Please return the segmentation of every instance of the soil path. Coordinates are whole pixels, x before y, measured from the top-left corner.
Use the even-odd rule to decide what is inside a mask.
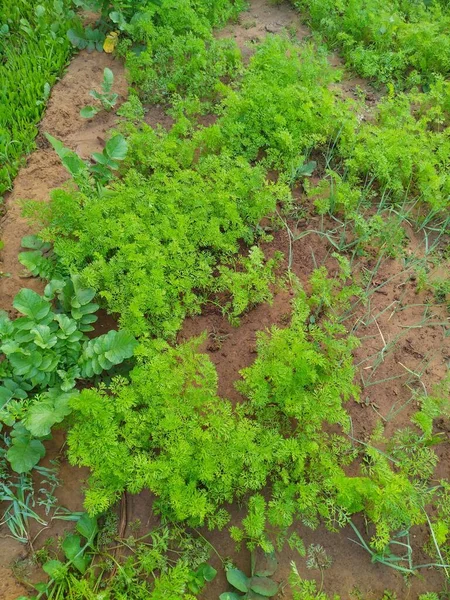
[[[21,201],[29,199],[47,202],[51,190],[65,182],[69,177],[56,154],[43,135],[46,131],[63,142],[65,146],[77,152],[83,158],[89,157],[93,152],[102,150],[108,132],[115,124],[115,114],[102,112],[93,119],[83,119],[79,114],[81,108],[93,102],[88,91],[100,88],[104,67],[110,67],[115,76],[114,88],[122,100],[127,94],[127,84],[125,79],[123,65],[107,54],[97,52],[90,54],[84,51],[74,58],[62,79],[54,86],[46,112],[40,126],[40,134],[37,139],[38,149],[29,156],[26,164],[19,172],[15,180],[12,192],[6,196],[5,203],[6,212],[0,225],[4,247],[0,254],[0,302],[0,308],[10,310],[14,296],[23,287],[30,287],[37,291],[42,289],[42,283],[36,279],[23,277],[24,269],[18,261],[22,237],[33,232],[25,219],[21,217],[22,208]]]
[[[24,269],[18,260],[22,237],[34,232],[21,216],[21,200],[30,199],[46,202],[52,189],[64,183],[70,177],[42,133],[48,132],[85,159],[93,152],[102,150],[108,132],[115,124],[115,115],[103,112],[90,121],[79,116],[80,108],[92,102],[88,92],[92,89],[99,89],[103,76],[103,69],[108,66],[115,75],[114,88],[122,101],[127,95],[127,86],[123,65],[107,54],[81,52],[72,61],[63,77],[53,88],[48,106],[40,127],[40,133],[37,140],[38,149],[29,156],[26,164],[17,175],[12,192],[6,196],[6,212],[1,223],[1,238],[5,245],[0,254],[0,273],[6,274],[0,278],[0,309],[11,311],[13,298],[22,287],[28,287],[40,292],[43,288],[43,282],[37,279],[22,276]],[[30,591],[19,584],[10,567],[13,566],[18,577],[25,576],[34,579],[34,575],[43,576],[38,572],[33,574],[34,566],[29,560],[25,546],[7,537],[8,530],[4,525],[0,531],[0,600],[12,600]],[[82,511],[83,493],[83,483],[88,474],[86,470],[71,467],[60,450],[65,441],[61,431],[57,431],[47,446],[47,460],[60,456],[61,460],[59,474],[61,485],[57,490],[58,504],[74,511]],[[36,541],[38,548],[48,535],[58,539],[70,525],[63,521],[54,521]]]

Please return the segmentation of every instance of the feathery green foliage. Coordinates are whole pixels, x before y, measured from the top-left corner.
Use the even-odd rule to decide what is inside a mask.
[[[222,526],[229,520],[221,505],[260,489],[271,480],[273,484],[273,497],[268,510],[268,519],[280,528],[288,528],[296,512],[314,522],[320,513],[331,517],[327,496],[333,489],[332,476],[338,474],[343,475],[342,466],[351,454],[345,441],[322,432],[324,422],[348,426],[348,419],[341,403],[357,391],[352,382],[351,351],[355,344],[355,339],[340,336],[346,331],[332,319],[323,327],[306,325],[309,309],[304,293],[299,292],[294,308],[293,322],[289,328],[261,336],[258,346],[259,355],[254,365],[243,372],[244,381],[239,387],[249,400],[234,411],[228,400],[217,397],[217,375],[208,357],[196,352],[199,340],[173,348],[160,340],[143,342],[136,352],[139,364],[130,374],[131,381],[115,380],[110,389],[84,390],[73,402],[75,422],[69,433],[70,458],[73,463],[90,466],[92,475],[85,505],[91,513],[98,513],[108,507],[125,488],[134,493],[146,487],[158,496],[157,508],[165,517],[197,524],[207,521],[210,527]],[[245,526],[250,538],[257,539],[249,520]]]
[[[239,73],[241,66],[240,52],[235,42],[230,39],[219,40],[213,37],[212,28],[222,25],[231,18],[236,18],[244,6],[243,0],[232,2],[225,0],[216,1],[206,0],[164,0],[147,6],[142,12],[137,14],[124,29],[128,37],[119,47],[119,51],[126,55],[126,64],[132,81],[145,101],[151,103],[170,100],[174,93],[185,97],[195,95],[209,101],[216,99],[223,78],[235,77]]]
[[[448,32],[450,25],[450,15],[448,2],[439,0],[419,1],[390,0],[381,4],[376,0],[369,0],[365,2],[358,0],[342,0],[338,2],[331,0],[294,0],[294,5],[307,14],[313,27],[319,30],[330,45],[339,47],[349,65],[364,77],[383,83],[394,81],[401,87],[409,87],[420,84],[425,85],[433,81],[436,75],[448,76],[450,72],[450,43]]]
[[[312,45],[302,47],[286,38],[278,36],[270,36],[258,47],[243,77],[241,86],[236,90],[229,90],[223,102],[222,115],[217,124],[200,133],[205,143],[213,148],[221,147],[227,152],[246,157],[251,162],[264,156],[262,163],[268,167],[291,170],[304,163],[304,154],[307,150],[324,144],[335,137],[341,128],[353,123],[352,115],[346,104],[328,86],[337,79],[338,75],[329,65],[325,56],[318,53]]]
[[[122,181],[114,183],[106,194],[99,194],[96,188],[87,188],[85,194],[63,189],[52,193],[48,226],[40,237],[52,243],[59,262],[67,271],[79,273],[86,285],[96,289],[110,312],[119,313],[121,324],[137,335],[148,331],[157,335],[174,336],[186,315],[199,312],[201,303],[217,290],[227,289],[233,295],[242,297],[246,285],[247,298],[234,302],[232,313],[235,318],[252,303],[268,298],[267,286],[272,276],[262,275],[267,269],[262,258],[248,264],[247,274],[251,268],[256,282],[260,276],[266,282],[266,292],[261,292],[261,280],[253,290],[227,267],[217,282],[214,273],[221,261],[227,261],[238,252],[240,240],[252,244],[258,236],[257,225],[262,217],[274,210],[277,201],[289,199],[289,191],[285,186],[266,182],[261,167],[251,167],[244,159],[210,155],[195,161],[193,143],[188,139],[183,141],[174,134],[159,134],[144,125],[140,131],[130,137],[128,166],[131,161],[140,171],[130,167]]]

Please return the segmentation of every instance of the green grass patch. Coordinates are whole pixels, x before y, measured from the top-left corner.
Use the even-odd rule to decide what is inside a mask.
[[[74,18],[74,13],[70,10],[71,2],[67,0],[43,0],[38,4],[22,0],[5,0],[2,4],[0,15],[0,196],[9,189],[21,163],[22,157],[34,147],[34,140],[38,132],[37,125],[41,117],[52,86],[61,72],[71,52],[71,45],[66,34]]]

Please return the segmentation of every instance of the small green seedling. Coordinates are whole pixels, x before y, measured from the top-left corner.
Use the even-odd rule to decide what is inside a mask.
[[[105,68],[101,87],[103,91],[99,92],[92,90],[89,93],[93,98],[100,102],[101,107],[89,105],[81,109],[80,116],[84,118],[91,118],[103,109],[109,112],[115,105],[118,98],[118,94],[112,92],[112,88],[114,81],[114,77],[113,73],[109,68]]]
[[[222,593],[219,598],[222,600],[265,600],[266,598],[275,596],[278,592],[279,588],[278,584],[269,578],[276,572],[278,563],[274,553],[263,554],[262,559],[257,559],[255,553],[252,553],[251,577],[249,577],[240,570],[232,566],[226,569],[226,574],[227,580],[234,588],[245,595],[241,595],[235,591]]]
[[[202,563],[196,570],[190,570],[188,583],[188,587],[191,593],[196,595],[200,593],[203,588],[205,583],[213,581],[217,574],[217,570],[210,565],[206,563]]]

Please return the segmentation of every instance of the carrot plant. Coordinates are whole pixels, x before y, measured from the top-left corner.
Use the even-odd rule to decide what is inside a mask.
[[[86,507],[93,514],[103,511],[125,490],[135,493],[146,487],[158,496],[155,506],[166,518],[185,521],[194,525],[208,523],[210,527],[224,526],[229,519],[223,504],[256,492],[271,482],[273,496],[267,511],[269,522],[280,528],[288,528],[296,515],[313,524],[317,521],[319,513],[328,517],[331,523],[340,511],[327,496],[334,494],[336,476],[344,476],[342,467],[353,455],[345,439],[326,434],[322,429],[324,422],[348,426],[348,419],[341,402],[357,392],[352,382],[351,351],[355,343],[352,338],[340,337],[345,332],[333,319],[322,328],[318,326],[307,327],[309,308],[304,294],[300,292],[294,306],[293,322],[289,328],[261,336],[258,347],[259,356],[253,366],[243,372],[244,379],[239,388],[248,399],[240,408],[234,411],[229,402],[217,396],[217,375],[208,357],[195,351],[200,341],[195,341],[173,348],[160,340],[144,341],[136,352],[139,364],[130,374],[132,380],[115,379],[108,392],[102,388],[83,391],[73,402],[75,422],[69,433],[70,461],[91,467],[92,475],[86,497]],[[249,517],[242,532],[235,530],[232,536],[237,540],[247,537],[271,550],[264,529],[254,530],[255,519]],[[265,503],[254,496],[249,504],[265,520]],[[114,394],[115,402],[107,402],[108,394]]]
[[[329,66],[325,55],[316,52],[313,46],[300,46],[284,37],[274,36],[265,40],[257,49],[243,78],[241,86],[236,90],[229,90],[223,102],[223,114],[217,124],[199,133],[206,145],[212,148],[223,147],[228,152],[243,156],[252,161],[262,158],[264,166],[286,170],[289,179],[303,166],[305,153],[312,148],[325,144],[329,138],[333,138],[342,127],[352,127],[353,119],[347,105],[328,86],[336,80],[339,74]]]
[[[140,336],[147,331],[165,336],[174,336],[186,315],[199,312],[201,305],[217,291],[227,290],[231,296],[248,296],[245,300],[236,301],[232,310],[234,318],[253,303],[269,298],[268,285],[273,277],[269,272],[273,262],[266,264],[262,256],[251,253],[249,261],[242,263],[247,273],[246,282],[228,267],[216,279],[215,270],[221,262],[227,262],[238,253],[240,239],[251,245],[261,236],[257,226],[261,218],[273,210],[277,201],[290,200],[287,186],[266,182],[263,168],[251,166],[243,159],[220,155],[203,156],[196,162],[194,141],[180,138],[176,133],[159,134],[144,125],[128,138],[126,166],[130,167],[123,179],[112,184],[106,193],[87,182],[87,166],[77,157],[59,150],[69,168],[75,164],[74,176],[83,191],[61,190],[53,192],[46,229],[40,236],[53,244],[54,253],[61,266],[68,271],[78,273],[86,285],[96,290],[110,312],[119,313],[121,324]],[[95,177],[103,162],[94,155],[99,164],[91,168]],[[120,139],[120,135],[112,138],[106,147],[115,140]]]
[[[359,0],[345,0],[338,4],[328,0],[324,2],[320,0],[296,0],[292,3],[301,10],[313,27],[321,32],[331,47],[338,47],[351,67],[363,76],[379,83],[387,83],[393,81],[400,87],[409,87],[421,84],[426,87],[438,75],[447,76],[450,72],[450,43],[447,33],[450,22],[450,15],[448,3],[435,0],[424,2],[404,2],[400,0],[390,0],[381,6],[376,0],[370,0],[362,4]]]
[[[243,1],[220,0],[219,2],[183,0],[182,4],[174,0],[164,0],[146,8],[145,18],[132,20],[125,28],[126,38],[118,47],[118,51],[126,56],[126,65],[129,71],[131,80],[145,101],[151,103],[170,101],[174,95],[190,96],[196,95],[207,101],[214,101],[218,95],[222,80],[235,77],[239,73],[241,66],[240,52],[234,40],[226,39],[216,39],[212,33],[212,27],[223,25],[229,18],[236,18],[245,5]]]

